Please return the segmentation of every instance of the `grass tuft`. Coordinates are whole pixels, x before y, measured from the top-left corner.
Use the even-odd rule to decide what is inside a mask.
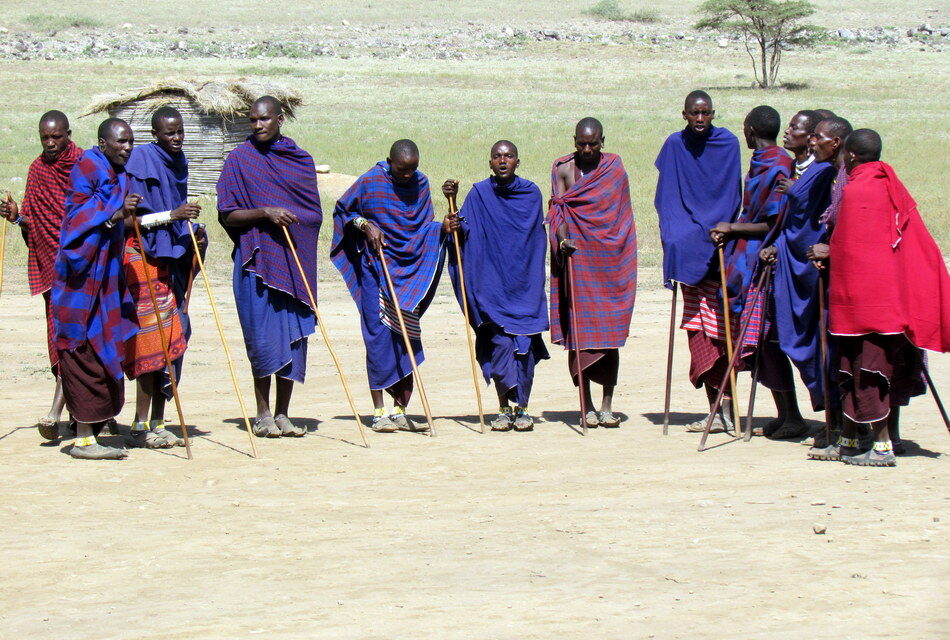
[[[641,9],[628,14],[620,6],[618,0],[601,0],[583,13],[597,18],[610,21],[620,21],[650,23],[654,23],[660,21],[660,16],[658,12],[652,9]]]
[[[93,28],[104,26],[102,21],[93,17],[77,14],[62,15],[40,14],[28,14],[21,19],[23,23],[37,29]]]

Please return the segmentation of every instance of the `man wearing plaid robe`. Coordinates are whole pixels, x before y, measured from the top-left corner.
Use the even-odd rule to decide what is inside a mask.
[[[322,213],[313,158],[291,139],[280,134],[284,116],[280,101],[265,95],[255,101],[249,112],[252,135],[228,155],[217,185],[219,219],[234,243],[233,290],[255,386],[257,414],[253,431],[259,437],[302,437],[307,429],[293,425],[288,415],[294,382],[304,383],[307,358],[307,337],[315,331],[316,322],[306,285],[317,295],[317,246]],[[282,228],[289,230],[302,266],[299,270]],[[276,403],[272,412],[269,399],[272,375],[276,378]]]
[[[552,248],[550,306],[551,340],[569,350],[569,368],[575,384],[579,385],[579,373],[583,370],[585,403],[589,410],[584,417],[587,427],[618,427],[621,419],[612,413],[612,398],[619,371],[619,349],[625,344],[635,303],[637,270],[637,240],[627,174],[618,155],[601,152],[604,139],[602,124],[594,118],[584,118],[576,126],[574,138],[576,151],[555,161],[552,170],[552,196],[548,212],[549,236]],[[603,386],[601,411],[594,411],[590,390],[591,380]],[[580,363],[575,356],[575,348],[580,349]]]
[[[88,459],[121,459],[127,456],[124,449],[102,446],[96,441],[95,433],[120,411],[124,403],[123,368],[125,343],[136,331],[134,305],[125,287],[121,261],[125,232],[124,220],[134,213],[140,197],[128,192],[128,179],[124,168],[135,142],[129,125],[118,118],[109,118],[99,126],[99,145],[84,152],[72,170],[51,292],[51,307],[54,319],[55,339],[66,406],[77,422],[77,440],[69,452],[73,457]]]
[[[28,277],[31,295],[43,295],[47,324],[48,350],[52,373],[56,378],[56,387],[51,409],[38,423],[39,432],[44,439],[53,440],[58,438],[58,423],[65,405],[58,369],[58,357],[54,342],[53,320],[50,308],[50,293],[54,276],[54,263],[58,247],[70,174],[82,151],[71,139],[70,125],[64,113],[55,110],[44,113],[39,122],[39,136],[44,151],[29,166],[22,207],[18,207],[14,200],[8,199],[0,203],[0,214],[8,220],[19,225],[28,249]]]
[[[411,140],[400,140],[393,144],[388,157],[361,176],[338,200],[334,212],[334,229],[330,258],[340,271],[359,310],[366,353],[368,380],[375,409],[372,428],[378,432],[428,429],[410,422],[405,413],[413,388],[411,364],[396,313],[396,301],[391,297],[380,260],[380,250],[385,258],[417,364],[424,361],[421,339],[420,318],[431,303],[444,261],[443,235],[459,228],[458,215],[449,216],[441,223],[435,222],[428,178],[418,170],[419,150]],[[387,412],[384,402],[383,390],[393,398],[394,406]]]

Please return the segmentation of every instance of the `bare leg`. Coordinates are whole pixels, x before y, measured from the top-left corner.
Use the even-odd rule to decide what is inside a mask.
[[[591,392],[591,384],[589,379],[586,376],[583,381],[583,391],[585,400],[585,404],[589,411],[593,411],[593,404]]]
[[[161,387],[163,375],[156,374],[156,377],[153,389],[151,408],[151,420],[163,422],[166,403],[166,397]]]
[[[602,398],[601,411],[607,413],[612,412],[612,401],[615,388],[614,386],[603,386],[603,394]]]
[[[375,409],[380,410],[385,409],[383,390],[379,389],[370,389],[371,396]]]
[[[284,378],[278,376],[276,387],[276,408],[275,415],[289,415],[289,407],[294,385],[294,381],[290,379]]]
[[[799,438],[808,434],[809,428],[799,410],[795,391],[772,391],[778,408],[778,418],[767,426],[764,432],[764,436],[779,439]],[[778,423],[773,429],[769,428]]]
[[[61,418],[62,413],[65,407],[65,398],[63,394],[61,377],[57,376],[56,379],[56,385],[53,399],[51,407],[47,415],[47,419],[53,422],[58,422]]]
[[[147,373],[139,376],[136,380],[136,408],[135,417],[136,423],[148,422],[149,416],[149,410],[151,406],[154,383],[153,377],[154,373]]]
[[[254,383],[255,397],[257,408],[257,419],[273,417],[270,407],[269,396],[271,385],[271,379],[269,375],[261,378],[255,378]]]

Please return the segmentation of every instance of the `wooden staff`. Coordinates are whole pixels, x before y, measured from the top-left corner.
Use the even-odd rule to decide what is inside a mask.
[[[751,440],[753,429],[752,423],[754,412],[754,408],[757,386],[757,378],[760,366],[761,358],[761,352],[765,336],[763,330],[758,337],[753,369],[748,411],[746,419],[746,424],[744,440],[747,442]],[[772,263],[764,266],[764,275],[760,276],[760,287],[762,287],[763,305],[763,326],[766,308],[768,292],[771,282]],[[742,348],[742,341],[739,345],[740,352]]]
[[[830,435],[831,425],[830,388],[830,364],[828,350],[826,308],[825,270],[820,270],[818,282],[819,317],[820,344],[822,369],[823,396],[825,419],[825,441],[829,446],[831,443]]]
[[[928,368],[923,360],[923,355],[919,349],[916,349],[918,354],[921,359],[921,366],[928,386],[933,396],[939,411],[945,424],[946,428],[950,431],[950,419],[937,391]]]
[[[301,263],[290,233],[286,226],[281,226],[303,281],[310,300],[317,324],[320,329],[322,337],[326,345],[338,372],[344,391],[349,403],[365,447],[370,448],[362,421],[349,388],[348,383],[340,363],[329,339],[327,331],[319,312],[315,297],[310,286],[309,281]]]
[[[734,374],[734,370],[737,365],[741,355],[741,345],[744,341],[752,316],[750,312],[741,324],[737,342],[740,346],[734,353],[730,361],[726,372],[722,379],[717,395],[703,432],[698,450],[701,452],[705,450],[705,444],[711,429],[712,422],[721,405],[730,376]],[[765,295],[762,286],[763,282],[768,272],[764,269],[758,280],[758,295]],[[738,430],[733,437],[739,438]],[[757,303],[754,299],[753,304]]]
[[[471,332],[469,331],[470,319],[462,258],[458,230],[452,232],[458,266],[459,278],[465,323],[465,332],[468,344],[473,381],[476,395],[480,427],[482,435],[486,432],[478,372],[474,344]],[[456,197],[452,195],[448,198],[450,215],[457,214]]]
[[[198,264],[197,254],[193,259],[191,269],[189,273],[189,278],[187,288],[185,294],[182,312],[187,315],[194,283],[197,276]]]
[[[672,300],[668,346],[668,352],[664,411],[663,435],[668,435],[669,429],[669,420],[671,395],[672,373],[673,357],[675,334],[677,299],[679,284],[674,282],[674,287],[672,293]]]
[[[153,307],[163,352],[169,377],[174,400],[179,419],[188,459],[193,459],[189,438],[180,400],[173,363],[169,350],[169,346],[164,329],[148,266],[137,215],[133,214],[131,218],[145,277],[150,299]],[[161,389],[156,392],[161,393]]]
[[[577,337],[577,329],[578,325],[576,315],[575,300],[574,273],[573,264],[570,254],[565,259],[567,263],[569,294],[570,337],[573,344],[573,348],[577,369],[581,414],[581,418],[580,422],[583,435],[587,435],[588,430],[586,418],[587,413],[585,387],[578,340]]]
[[[724,260],[724,255],[723,246],[719,244],[718,253],[720,270],[723,305],[723,309],[724,327],[727,351],[727,359],[731,362],[733,358],[733,348],[730,312],[730,305]],[[740,432],[740,416],[736,381],[735,370],[731,367],[730,372],[729,382],[732,394],[732,402],[733,426],[737,436]]]
[[[5,248],[7,232],[7,221],[0,219],[0,224],[2,224],[2,231],[0,231],[0,295],[2,295]],[[12,196],[9,191],[5,193],[5,198],[7,202],[12,202]]]
[[[393,304],[395,308],[401,332],[410,361],[414,377],[419,390],[420,396],[424,409],[431,438],[436,436],[433,420],[425,392],[423,383],[420,375],[412,346],[401,310],[400,304],[390,275],[382,246],[380,245],[378,253]]]
[[[199,268],[208,294],[209,300],[220,338],[226,357],[232,381],[242,414],[251,446],[253,459],[259,456],[248,413],[239,386],[230,351],[213,295],[210,283],[191,220],[187,220],[189,231]]]

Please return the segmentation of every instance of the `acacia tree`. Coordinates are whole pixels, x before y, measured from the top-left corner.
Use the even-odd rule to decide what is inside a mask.
[[[814,43],[820,31],[816,26],[801,23],[802,20],[815,12],[814,5],[807,0],[706,0],[698,7],[698,11],[703,17],[694,27],[701,30],[713,30],[727,35],[740,36],[752,61],[757,84],[763,88],[774,86],[781,62],[782,52],[792,46],[808,46]]]

